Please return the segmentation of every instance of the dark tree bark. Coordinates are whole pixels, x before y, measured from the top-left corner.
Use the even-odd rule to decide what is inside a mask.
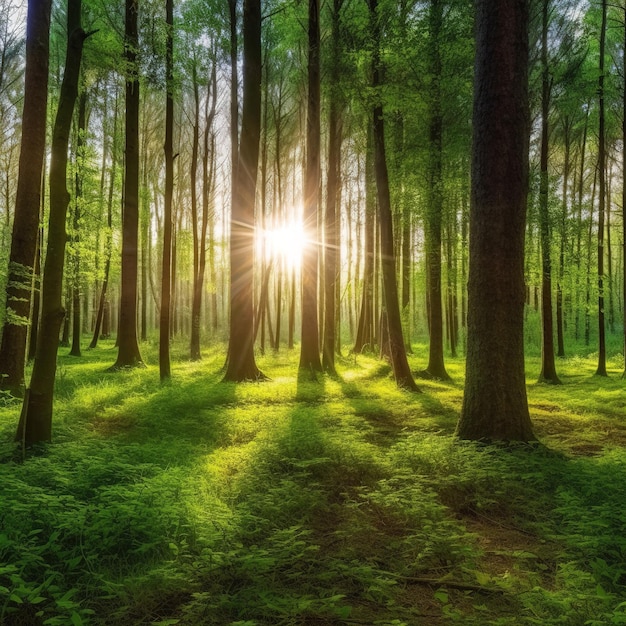
[[[165,158],[165,183],[164,206],[163,241],[161,291],[159,359],[160,381],[165,381],[171,379],[170,344],[170,325],[171,303],[172,273],[172,209],[174,174],[173,169],[174,162],[173,141],[174,108],[173,85],[173,0],[166,0],[166,108],[164,154]],[[195,176],[195,171],[192,175],[192,202],[195,208],[196,201]],[[194,133],[194,149],[197,162],[197,116],[196,118],[196,129]]]
[[[82,356],[81,351],[81,299],[80,276],[80,228],[81,224],[83,195],[82,191],[83,179],[83,166],[85,145],[87,93],[83,90],[79,97],[76,153],[77,169],[75,179],[75,194],[72,241],[74,248],[73,252],[72,283],[72,341],[70,355],[78,357]]]
[[[604,90],[605,52],[607,17],[607,0],[602,0],[602,18],[600,36],[598,91],[599,109],[598,170],[599,177],[598,232],[597,242],[598,298],[598,363],[596,375],[607,376],[606,363],[605,317],[604,306],[604,229],[606,193],[606,152],[605,121],[605,94]]]
[[[622,150],[622,173],[623,177],[622,184],[622,242],[623,246],[622,255],[622,268],[623,278],[622,291],[623,305],[622,309],[623,315],[623,335],[624,343],[623,347],[624,365],[624,370],[622,374],[622,378],[626,378],[626,150]],[[623,145],[626,146],[626,71],[624,74],[622,101],[622,131]],[[626,4],[624,10],[624,50],[626,50]]]
[[[384,305],[387,324],[389,354],[396,383],[401,388],[413,391],[419,391],[409,368],[403,336],[397,282],[393,235],[393,223],[390,198],[388,173],[386,161],[383,107],[379,97],[373,109],[374,166],[377,191],[380,232],[380,244]],[[380,56],[380,27],[377,0],[369,0],[369,5],[374,45],[372,64],[373,75],[372,86],[377,92],[382,83],[382,72]]]
[[[230,230],[230,332],[227,365],[224,380],[237,382],[263,379],[265,375],[257,368],[254,352],[253,275],[254,236],[255,228],[254,213],[260,137],[261,105],[261,13],[260,0],[244,0],[243,15],[243,99],[241,135],[238,164],[233,192]]]
[[[429,65],[431,80],[428,91],[429,121],[429,145],[428,198],[426,212],[426,244],[429,332],[429,361],[424,374],[429,377],[446,380],[450,378],[445,368],[443,347],[442,270],[442,245],[443,191],[442,161],[443,153],[443,122],[441,84],[442,68],[440,42],[443,18],[442,0],[431,0],[429,20],[430,54]]]
[[[31,316],[31,323],[29,336],[28,359],[31,360],[35,358],[39,326],[41,283],[41,247],[43,243],[43,226],[39,230],[34,269],[34,289]]]
[[[6,293],[6,316],[0,348],[0,388],[21,396],[24,389],[24,373],[27,333],[30,310],[34,265],[37,245],[41,200],[41,183],[45,148],[51,0],[28,0],[26,44],[26,61],[22,126],[29,131],[22,133],[17,190]]]
[[[337,207],[337,201],[341,184],[341,153],[342,131],[340,94],[339,90],[341,41],[339,23],[339,17],[343,0],[334,0],[332,12],[332,31],[331,35],[332,57],[330,72],[330,100],[329,107],[327,195],[325,218],[324,283],[324,325],[322,363],[324,370],[330,373],[335,374],[335,357],[338,329],[338,294],[340,282],[339,262],[340,244],[339,238],[340,228]]]
[[[524,366],[523,323],[524,295],[524,245],[528,176],[529,117],[528,94],[528,24],[529,0],[476,0],[476,46],[472,162],[472,187],[470,217],[470,243],[466,379],[463,403],[457,434],[464,440],[534,440],[527,403]]]
[[[111,369],[118,369],[143,365],[138,343],[137,330],[138,242],[139,202],[139,144],[138,140],[139,118],[139,82],[137,74],[136,53],[138,46],[138,0],[126,0],[125,19],[125,56],[128,74],[126,81],[126,107],[124,199],[122,237],[121,291],[119,315],[118,350],[117,360]]]
[[[555,384],[560,384],[555,365],[553,316],[552,297],[552,271],[551,248],[552,242],[548,202],[549,185],[548,176],[549,120],[551,89],[551,82],[548,64],[548,20],[549,0],[543,0],[542,7],[542,36],[541,55],[542,77],[542,95],[541,102],[542,122],[540,160],[540,180],[539,209],[542,279],[541,317],[542,321],[542,366],[538,381]]]
[[[70,197],[67,188],[67,174],[68,146],[74,108],[77,96],[83,45],[87,35],[80,26],[81,0],[68,0],[67,18],[68,30],[68,41],[64,73],[53,135],[50,168],[50,208],[47,249],[45,259],[41,301],[42,311],[40,332],[30,384],[25,394],[16,439],[26,446],[51,439],[53,397],[59,332],[65,313],[62,303],[63,289],[63,275],[66,241],[66,217]]]
[[[308,240],[304,247],[302,258],[302,273],[301,348],[299,368],[301,372],[307,371],[313,374],[322,370],[319,348],[318,303],[317,293],[318,285],[318,265],[319,247],[317,243],[317,233],[319,198],[320,166],[320,57],[319,0],[309,0],[308,27],[308,84],[306,142],[306,167],[304,185],[304,229]]]

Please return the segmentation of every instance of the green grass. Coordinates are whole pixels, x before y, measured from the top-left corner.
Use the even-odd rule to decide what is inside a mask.
[[[365,355],[338,360],[339,377],[298,382],[296,352],[260,357],[259,364],[271,381],[239,385],[220,383],[224,347],[215,347],[200,364],[183,361],[183,347],[176,347],[172,384],[160,386],[157,367],[108,374],[115,352],[109,343],[79,359],[61,355],[57,385],[53,444],[31,451],[25,463],[12,440],[20,405],[5,403],[0,409],[0,624],[13,625],[117,624],[298,625],[353,624],[412,625],[626,624],[626,430],[621,357],[610,361],[611,378],[596,379],[594,356],[558,362],[564,386],[537,385],[538,359],[527,360],[529,401],[539,444],[528,446],[490,446],[458,442],[453,436],[462,398],[463,360],[447,361],[454,382],[420,381],[424,395],[396,390],[386,365]],[[410,362],[417,371],[425,362],[425,346],[416,346]],[[143,346],[149,363],[157,363],[153,347]]]

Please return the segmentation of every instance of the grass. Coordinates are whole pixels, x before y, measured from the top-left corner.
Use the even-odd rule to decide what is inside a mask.
[[[528,360],[529,404],[539,444],[528,446],[490,446],[458,442],[453,436],[462,398],[463,360],[446,362],[454,382],[420,381],[424,394],[414,395],[396,389],[385,364],[365,356],[339,359],[337,378],[326,377],[316,383],[296,378],[297,354],[287,352],[258,359],[270,382],[237,385],[220,383],[223,347],[216,347],[199,363],[185,362],[179,346],[171,384],[160,386],[157,367],[117,373],[105,372],[115,353],[111,343],[78,359],[61,356],[55,405],[54,444],[34,449],[24,464],[12,440],[20,406],[8,402],[0,408],[0,624],[13,625],[304,625],[349,624],[412,625],[626,624],[626,431],[621,358],[610,361],[611,378],[594,378],[594,356],[558,362],[564,386],[537,385],[538,360]],[[416,371],[425,360],[425,346],[416,346],[411,361]],[[149,363],[157,363],[149,345],[144,347]]]

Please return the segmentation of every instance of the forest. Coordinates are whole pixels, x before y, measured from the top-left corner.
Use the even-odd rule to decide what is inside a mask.
[[[626,623],[626,5],[620,0],[102,0],[0,0],[0,626],[116,626],[533,625],[600,626]]]

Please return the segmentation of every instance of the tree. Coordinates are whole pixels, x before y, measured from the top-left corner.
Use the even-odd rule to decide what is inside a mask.
[[[60,327],[65,315],[62,302],[63,292],[63,271],[65,258],[67,210],[70,198],[67,188],[67,174],[68,146],[74,108],[77,96],[83,45],[88,34],[81,28],[81,0],[68,0],[67,11],[68,39],[65,68],[53,134],[50,169],[50,210],[46,256],[44,267],[41,304],[42,312],[39,336],[30,384],[25,393],[16,439],[26,446],[51,439],[52,411],[57,352]]]
[[[442,77],[442,66],[440,44],[443,16],[442,0],[431,0],[429,15],[429,60],[431,79],[428,92],[429,124],[429,145],[428,178],[426,217],[426,261],[427,271],[429,332],[430,336],[428,365],[424,373],[428,376],[445,380],[450,378],[445,368],[443,353],[442,269],[442,226],[444,197],[443,192],[442,157],[443,121],[441,83]]]
[[[172,205],[174,176],[173,171],[174,158],[173,147],[174,102],[173,89],[173,0],[166,0],[166,108],[164,152],[165,160],[165,187],[163,229],[163,245],[161,291],[159,360],[160,376],[161,381],[171,379],[170,348],[170,323],[172,276]],[[195,188],[191,191],[195,195]]]
[[[528,408],[525,385],[523,336],[524,282],[524,243],[528,178],[529,115],[528,98],[528,24],[529,0],[475,0],[476,29],[475,85],[473,118],[472,181],[470,217],[470,252],[468,288],[468,331],[465,393],[456,435],[463,439],[510,440],[528,441],[534,439]]]
[[[322,360],[324,369],[331,373],[335,373],[335,354],[338,330],[338,295],[340,283],[339,279],[340,223],[337,210],[339,193],[341,186],[341,144],[342,136],[340,90],[340,35],[339,20],[343,0],[333,0],[331,44],[332,48],[330,75],[330,98],[328,118],[328,156],[327,197],[325,218],[324,279],[324,327]]]
[[[600,30],[599,68],[598,81],[599,125],[598,131],[599,135],[598,142],[598,192],[599,196],[598,209],[597,263],[598,283],[598,339],[599,343],[598,350],[598,363],[596,375],[601,376],[607,376],[606,361],[605,317],[604,306],[604,226],[606,195],[606,142],[605,119],[605,87],[604,83],[607,16],[607,0],[602,0],[601,6],[602,14]]]
[[[396,383],[401,388],[413,391],[419,391],[409,368],[403,336],[399,301],[398,295],[393,235],[393,226],[385,148],[384,118],[382,100],[378,92],[372,111],[374,148],[374,165],[377,193],[380,228],[380,244],[384,303],[387,326],[386,336],[381,338],[381,344],[388,342],[388,349]],[[374,45],[372,59],[372,86],[376,93],[382,84],[382,71],[380,55],[380,19],[377,0],[369,0],[370,15]]]
[[[542,86],[541,97],[541,133],[539,206],[541,254],[542,262],[541,274],[542,290],[541,310],[542,314],[542,364],[539,381],[555,384],[560,383],[556,370],[554,348],[552,292],[551,232],[549,210],[548,151],[549,145],[549,122],[551,82],[548,63],[548,26],[549,0],[543,0],[542,7],[541,52],[541,82]]]
[[[241,133],[238,152],[238,164],[235,172],[236,182],[233,186],[230,231],[230,331],[226,371],[224,380],[238,382],[263,379],[264,375],[256,365],[254,350],[253,279],[254,234],[255,230],[254,215],[260,136],[261,106],[261,11],[260,0],[243,0],[243,102],[241,124]]]
[[[45,145],[49,57],[49,39],[51,0],[28,0],[26,51],[26,61],[22,125],[29,130],[22,133],[18,180],[6,295],[6,308],[7,314],[0,347],[0,387],[18,395],[23,393],[27,331],[30,309],[34,265],[37,245],[41,199],[41,183]]]
[[[318,264],[319,248],[316,237],[319,199],[320,161],[320,57],[319,4],[318,0],[309,0],[308,29],[308,83],[306,133],[306,167],[304,181],[304,227],[307,239],[303,250],[302,269],[301,351],[299,367],[300,371],[307,371],[313,374],[322,370],[319,348],[318,307],[317,291],[318,287]]]
[[[124,54],[127,66],[126,91],[125,168],[122,243],[121,286],[117,360],[111,369],[116,369],[143,365],[137,338],[137,293],[138,259],[139,191],[139,82],[137,72],[138,26],[138,0],[126,0],[125,9],[125,41]]]

